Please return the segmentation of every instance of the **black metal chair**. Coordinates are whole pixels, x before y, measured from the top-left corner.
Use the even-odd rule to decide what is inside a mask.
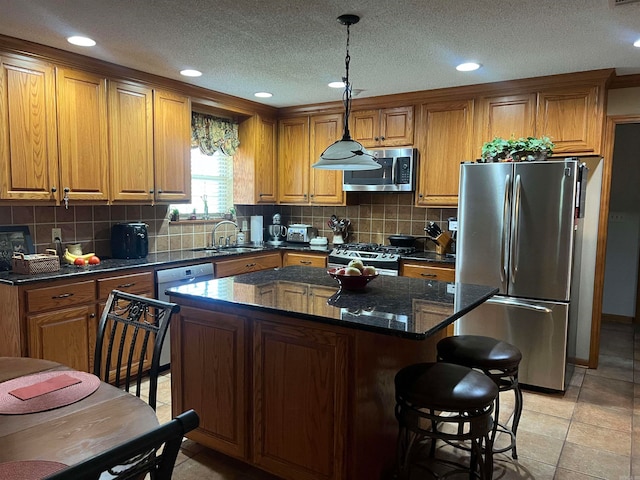
[[[196,428],[199,423],[199,418],[193,409],[179,415],[169,422],[102,453],[71,466],[46,477],[45,480],[96,480],[104,473],[108,473],[111,478],[122,480],[143,478],[146,473],[150,474],[151,480],[171,480],[176,459],[184,434]]]
[[[94,374],[104,381],[130,392],[131,387],[135,382],[135,395],[140,397],[142,380],[148,368],[149,382],[148,404],[155,410],[156,406],[160,354],[172,314],[179,311],[180,307],[176,304],[113,290],[109,296],[99,323],[94,360]]]
[[[494,404],[498,395],[498,388],[493,381],[481,373],[463,366],[439,362],[415,364],[401,369],[395,376],[396,407],[395,413],[399,426],[397,450],[397,479],[419,478],[411,472],[413,466],[420,466],[436,478],[441,478],[464,470],[472,478],[476,477],[482,480],[491,480],[493,469],[493,450],[492,440]],[[467,466],[460,461],[436,457],[436,440],[441,440],[452,446],[471,451]],[[438,464],[449,467],[449,471],[441,475],[436,473]],[[428,456],[422,451],[429,447]]]

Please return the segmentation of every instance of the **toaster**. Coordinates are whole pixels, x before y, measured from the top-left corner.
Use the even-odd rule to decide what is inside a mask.
[[[310,225],[304,224],[291,224],[287,229],[287,242],[296,243],[309,243],[311,239],[315,238],[317,235],[317,229]]]
[[[145,258],[148,254],[148,235],[147,224],[143,223],[117,223],[112,226],[111,233],[111,252],[113,258],[122,259],[128,259]]]

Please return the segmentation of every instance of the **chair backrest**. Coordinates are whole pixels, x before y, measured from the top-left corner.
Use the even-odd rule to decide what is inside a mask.
[[[135,395],[140,397],[143,376],[148,369],[149,376],[149,394],[148,403],[155,411],[157,392],[157,382],[159,370],[160,354],[172,314],[179,311],[180,307],[176,304],[114,290],[110,294],[99,322],[94,359],[94,374],[104,381],[130,392],[135,383]]]
[[[96,480],[105,472],[109,474],[114,478],[120,480],[143,478],[145,473],[149,473],[152,480],[170,480],[176,459],[184,434],[196,428],[199,423],[199,418],[193,409],[179,415],[171,421],[102,453],[50,475],[44,480]]]

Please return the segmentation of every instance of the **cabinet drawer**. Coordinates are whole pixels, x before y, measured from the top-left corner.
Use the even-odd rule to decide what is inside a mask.
[[[428,280],[433,280],[449,282],[453,282],[455,279],[455,269],[449,267],[435,266],[432,264],[408,263],[403,263],[401,266],[401,275],[414,278],[420,278]]]
[[[227,260],[215,263],[215,274],[216,278],[220,278],[239,274],[273,268],[281,267],[282,264],[280,252],[257,256],[247,256],[232,260]]]
[[[144,272],[141,273],[101,279],[97,280],[98,286],[98,298],[102,300],[106,299],[112,290],[116,289],[122,291],[135,294],[148,293],[153,294],[154,288],[153,272]]]
[[[283,259],[283,266],[292,266],[296,265],[300,266],[321,267],[327,267],[327,256],[320,254],[316,255],[312,254],[302,253],[285,252]]]
[[[93,280],[90,281],[80,282],[51,287],[41,288],[26,291],[26,299],[27,311],[31,313],[66,307],[95,301],[95,285]]]

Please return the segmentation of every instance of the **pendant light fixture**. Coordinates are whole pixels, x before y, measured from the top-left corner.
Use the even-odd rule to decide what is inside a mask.
[[[331,145],[321,154],[319,161],[312,165],[313,168],[329,170],[371,170],[381,168],[381,165],[374,160],[372,155],[358,142],[352,139],[350,135],[348,123],[351,106],[352,94],[352,89],[349,79],[349,69],[350,57],[349,50],[350,26],[359,22],[360,18],[355,15],[341,15],[337,19],[341,24],[347,26],[347,36],[345,66],[346,73],[343,79],[344,86],[343,99],[343,103],[345,108],[344,121],[344,130],[342,138]]]

